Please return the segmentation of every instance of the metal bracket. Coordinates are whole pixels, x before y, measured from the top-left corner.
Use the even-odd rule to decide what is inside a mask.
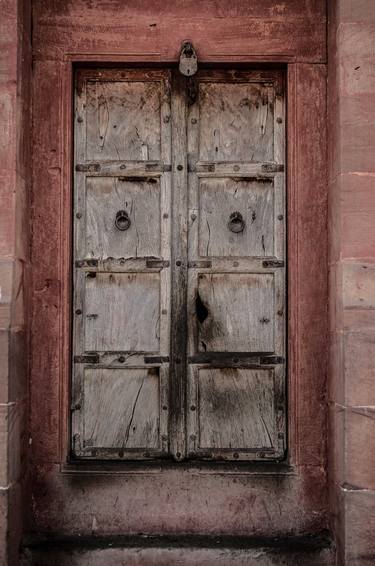
[[[97,364],[99,363],[99,355],[97,354],[90,354],[88,355],[75,355],[74,358],[74,363]]]
[[[77,164],[75,168],[76,172],[86,172],[90,173],[99,172],[101,168],[100,164],[98,163],[91,163],[87,164]]]
[[[161,269],[165,267],[169,267],[170,263],[168,260],[151,259],[147,259],[146,262],[146,268],[148,268]]]
[[[196,260],[194,261],[189,261],[188,264],[188,268],[212,268],[212,262],[208,260]]]
[[[263,263],[263,267],[266,268],[273,268],[284,267],[284,261],[282,260],[264,260]]]
[[[144,363],[147,364],[157,364],[168,363],[169,361],[169,356],[145,356],[144,359]]]
[[[276,365],[285,363],[285,359],[283,357],[279,356],[264,356],[266,357],[261,357],[260,361],[261,365]]]

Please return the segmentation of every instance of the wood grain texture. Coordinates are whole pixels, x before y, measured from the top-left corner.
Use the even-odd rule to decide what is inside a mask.
[[[244,84],[211,82],[199,84],[199,108],[200,118],[199,141],[199,159],[205,161],[253,161],[260,162],[273,161],[274,156],[273,147],[274,140],[273,123],[273,89],[260,83],[253,83],[249,82]]]
[[[199,311],[197,315],[198,333],[198,348],[200,352],[208,351],[245,352],[274,352],[274,320],[275,316],[274,301],[274,277],[270,274],[231,274],[200,274],[199,279],[197,297],[201,304],[197,308],[205,312],[200,315]],[[202,319],[205,313],[207,318]]]
[[[173,266],[171,288],[171,308],[173,315],[171,322],[171,332],[170,401],[169,399],[171,413],[170,424],[170,431],[171,441],[170,446],[171,454],[175,460],[179,461],[185,458],[186,452],[186,428],[185,424],[186,390],[186,381],[187,371],[186,367],[187,333],[187,225],[188,200],[187,179],[187,101],[186,82],[182,75],[175,73],[173,77],[172,86],[173,90],[172,99],[172,179],[173,186],[172,199],[172,226],[171,241]]]
[[[33,105],[36,113],[33,117],[33,184],[32,199],[34,212],[32,216],[33,228],[33,248],[32,291],[30,352],[32,352],[32,377],[38,385],[32,388],[31,401],[33,452],[35,458],[49,462],[58,460],[60,436],[59,423],[59,403],[61,370],[60,355],[60,346],[62,339],[59,319],[63,311],[62,291],[60,269],[62,248],[62,237],[60,229],[62,222],[46,222],[46,218],[62,218],[63,211],[61,205],[62,175],[61,168],[62,162],[63,140],[56,133],[59,129],[63,104],[61,94],[63,78],[62,67],[51,62],[39,62],[34,66]],[[45,120],[45,107],[49,107],[49,121]],[[49,435],[44,435],[43,430],[49,430]],[[66,267],[69,273],[70,262]]]
[[[292,316],[289,335],[290,345],[296,349],[288,355],[291,361],[290,376],[290,399],[294,399],[293,423],[300,422],[298,434],[310,440],[305,443],[300,443],[297,452],[291,455],[291,461],[306,465],[324,465],[327,418],[325,401],[326,389],[328,336],[327,259],[327,199],[326,164],[326,67],[321,65],[302,65],[290,67],[290,79],[297,91],[294,96],[292,85],[289,90],[295,101],[295,129],[291,129],[292,140],[289,145],[291,197],[289,201],[291,222],[289,235],[290,239],[291,259],[289,283],[290,305]],[[313,103],[306,103],[306,91]],[[302,373],[306,377],[300,381]]]
[[[130,351],[159,352],[160,332],[159,326],[160,320],[160,274],[131,273],[97,273],[93,279],[90,273],[85,276],[84,323],[84,351]]]
[[[168,408],[168,366],[170,315],[170,208],[171,196],[170,169],[171,147],[169,71],[154,69],[77,69],[75,87],[74,249],[74,309],[72,403],[74,407],[85,406],[84,411],[75,410],[72,419],[73,456],[81,458],[124,459],[145,459],[165,453],[168,447],[168,412],[161,409],[161,402]],[[134,429],[132,438],[125,427],[126,415],[134,410],[133,418],[141,419],[139,401],[132,398],[139,393],[147,397],[142,402],[145,422]],[[160,380],[142,379],[148,374],[147,355],[157,354],[160,361],[152,366],[159,372]],[[96,440],[95,452],[84,449],[87,430]],[[85,370],[90,363],[100,363],[100,370]],[[124,450],[120,453],[118,448],[122,441]],[[84,376],[91,371],[90,378]]]
[[[215,178],[217,179],[201,179],[199,185],[199,256],[233,257],[266,256],[274,256],[274,200],[272,179],[225,178],[227,179]],[[230,223],[231,215],[237,212],[241,213],[245,227],[238,233],[231,231]]]
[[[250,16],[260,18],[273,18],[282,22],[285,18],[302,17],[320,19],[325,18],[325,3],[321,0],[291,0],[287,2],[275,4],[274,0],[263,0],[262,4],[257,4],[236,0],[229,4],[223,0],[208,0],[199,7],[199,14],[196,13],[196,0],[187,0],[177,4],[172,0],[152,0],[152,2],[141,0],[127,0],[126,9],[120,0],[106,0],[105,4],[100,0],[54,0],[53,4],[45,0],[37,0],[34,10],[39,18],[67,17],[78,18],[85,16],[89,22],[96,17],[100,22],[105,18],[110,19],[115,14],[126,13],[128,17],[167,17],[172,15],[178,17],[210,17],[214,14],[218,17],[222,18],[245,17]]]
[[[161,217],[160,204],[160,182],[158,178],[120,177],[86,177],[86,248],[84,257],[102,258],[115,257],[133,257],[160,256]],[[116,226],[116,214],[120,211],[125,211],[128,215],[130,222],[129,228],[123,231],[119,230]]]
[[[279,361],[275,391],[279,410],[271,403],[266,417],[272,429],[279,434],[270,454],[260,451],[256,438],[263,425],[257,410],[248,421],[249,408],[245,381],[227,392],[234,403],[237,395],[237,426],[225,410],[225,400],[223,395],[223,412],[206,410],[199,422],[193,411],[188,411],[188,438],[196,438],[202,425],[206,431],[206,454],[195,439],[189,442],[189,455],[198,457],[251,460],[283,457],[285,447],[285,285],[285,200],[284,149],[285,143],[283,78],[279,71],[215,69],[199,71],[194,79],[197,96],[189,106],[188,130],[189,178],[189,205],[190,211],[188,239],[189,276],[188,289],[189,329],[189,360],[188,405],[195,407],[200,401],[199,376],[201,363],[220,384],[225,372],[236,372],[238,354],[246,355],[248,361],[242,360],[242,365],[257,365],[250,357],[260,352],[276,355]],[[211,352],[227,356],[219,362],[209,357],[204,361],[202,354]],[[244,428],[244,421],[253,432],[253,437],[248,431],[246,444],[238,431]],[[275,259],[280,267],[272,267],[260,260],[267,257]],[[215,438],[215,451],[210,451],[208,438]],[[222,431],[223,446],[220,452],[220,427]],[[206,394],[214,400],[215,389]],[[268,395],[266,382],[263,394]],[[231,450],[227,452],[229,437]]]
[[[66,54],[79,54],[82,62],[87,55],[98,61],[98,53],[113,60],[125,54],[132,57],[134,61],[144,60],[177,61],[181,44],[188,37],[197,48],[200,60],[213,61],[236,61],[242,56],[248,61],[253,57],[264,60],[291,60],[317,62],[324,62],[326,57],[325,0],[309,0],[273,3],[269,0],[264,3],[254,4],[238,0],[228,5],[224,0],[208,2],[204,7],[193,2],[177,4],[169,1],[162,6],[145,0],[129,7],[120,0],[102,3],[98,1],[92,3],[82,0],[66,4],[60,0],[52,5],[44,0],[38,0],[34,6],[34,52],[36,57],[62,58]]]
[[[119,351],[124,362],[139,360],[139,353],[162,353],[170,360],[169,431],[171,456],[180,461],[185,455],[185,431],[186,355],[187,341],[194,341],[193,352],[277,353],[283,359],[285,330],[283,318],[275,313],[284,311],[283,261],[278,274],[251,268],[254,258],[277,256],[279,262],[284,256],[284,209],[282,108],[281,74],[277,72],[202,71],[198,75],[198,99],[192,99],[190,95],[194,86],[178,75],[174,77],[171,102],[172,154],[166,149],[170,142],[165,127],[170,121],[165,104],[165,73],[157,71],[88,70],[80,70],[77,76],[76,116],[76,212],[75,217],[76,271],[75,342],[78,359],[89,361],[84,352],[99,352],[100,363],[119,363],[112,355]],[[161,217],[168,219],[167,180],[163,165],[170,156],[173,177],[172,220],[172,240],[168,239]],[[163,246],[163,256],[172,258],[172,284],[170,293],[165,268],[170,264],[159,259],[161,271],[147,273],[140,271],[148,257],[159,257]],[[188,269],[199,255],[218,258],[210,273],[187,278]],[[199,229],[187,230],[188,196],[197,206]],[[169,324],[160,314],[171,300],[171,349],[165,334]],[[241,168],[255,165],[266,175],[244,176]],[[224,169],[216,177],[205,178],[206,162],[209,176],[212,162]],[[75,396],[82,396],[82,370],[78,367]],[[189,337],[185,331],[187,316],[187,292],[196,309],[189,308]],[[118,213],[126,220],[126,229],[122,230],[116,220]],[[150,154],[155,138],[161,142],[160,151]],[[147,95],[157,117],[152,123],[152,113],[144,100]],[[151,163],[155,163],[153,177],[143,175]],[[241,268],[233,269],[235,256],[242,259]],[[188,192],[186,187],[188,154],[190,170]],[[78,413],[73,420],[82,428]],[[125,152],[118,149],[124,138]],[[282,384],[277,393],[283,399]],[[229,176],[228,164],[234,169]]]
[[[274,403],[273,372],[265,370],[259,371],[247,369],[228,369],[200,369],[198,379],[199,417],[199,445],[200,449],[237,450],[273,448],[277,443],[277,434],[274,417]]]
[[[91,160],[137,160],[160,159],[161,150],[160,127],[161,86],[159,82],[97,81],[87,82],[86,105],[87,118],[86,131],[86,159]]]
[[[159,382],[157,371],[141,369],[114,370],[102,369],[86,369],[84,375],[83,398],[83,405],[82,409],[84,425],[83,448],[129,449],[150,448],[157,448],[159,444]]]

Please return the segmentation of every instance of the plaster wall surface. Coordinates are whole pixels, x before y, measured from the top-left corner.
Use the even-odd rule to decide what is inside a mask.
[[[375,559],[375,434],[375,230],[374,226],[375,200],[375,168],[374,157],[375,135],[375,6],[372,0],[338,0],[330,3],[329,26],[329,181],[330,297],[330,333],[331,337],[330,376],[330,404],[331,424],[330,451],[332,467],[330,490],[333,520],[336,527],[340,564],[361,565],[373,564]]]
[[[27,377],[27,314],[25,294],[29,263],[28,203],[30,182],[30,95],[31,44],[30,39],[30,5],[16,0],[0,0],[0,244],[0,458],[0,564],[16,564],[23,523],[23,498],[26,474],[26,435],[28,398]]]
[[[375,500],[374,469],[375,359],[375,222],[375,173],[373,156],[375,124],[375,13],[373,0],[338,0],[329,2],[329,144],[330,344],[330,412],[331,510],[337,536],[340,564],[366,565],[374,562]],[[69,534],[95,533],[95,509],[102,508],[101,533],[123,530],[123,517],[128,527],[140,529],[147,508],[148,528],[174,530],[167,517],[177,518],[185,531],[201,528],[194,504],[208,488],[212,489],[209,501],[215,511],[199,506],[199,514],[207,530],[257,530],[261,524],[272,534],[280,524],[284,533],[298,525],[316,531],[327,525],[324,498],[324,449],[316,437],[302,454],[303,474],[295,481],[287,475],[275,481],[270,475],[262,479],[237,474],[230,479],[231,498],[224,497],[229,482],[218,475],[186,470],[178,476],[172,471],[148,473],[152,479],[153,513],[147,506],[144,487],[121,501],[117,512],[115,490],[132,490],[143,482],[141,473],[108,478],[104,475],[61,475],[59,408],[61,402],[57,309],[62,304],[60,258],[51,263],[36,255],[34,282],[34,310],[42,313],[33,328],[48,345],[45,358],[34,352],[32,391],[34,407],[33,490],[36,529]],[[253,3],[236,3],[224,9],[221,3],[203,3],[201,18],[187,16],[182,4],[168,21],[167,3],[127,3],[128,17],[119,23],[118,3],[111,0],[99,6],[97,2],[34,2],[34,58],[36,85],[36,103],[50,114],[34,140],[38,150],[36,175],[45,180],[34,194],[34,219],[43,200],[51,214],[61,208],[65,138],[56,136],[62,115],[61,96],[66,84],[69,53],[81,54],[82,60],[122,60],[124,55],[136,62],[141,57],[161,61],[176,61],[175,39],[183,40],[187,29],[206,59],[224,61],[235,37],[242,38],[237,58],[247,60],[252,49],[254,60],[284,61],[296,75],[299,92],[324,79],[325,49],[325,4],[316,0],[311,2],[261,3],[262,13],[254,13]],[[0,30],[0,129],[0,283],[1,287],[0,318],[0,564],[15,564],[22,523],[22,499],[28,507],[28,497],[22,497],[25,471],[24,449],[27,396],[25,283],[28,279],[29,241],[27,224],[30,176],[28,87],[31,64],[30,2],[2,0]],[[60,248],[60,235],[44,229],[34,234],[34,251],[48,242],[51,254]],[[287,504],[280,516],[276,502],[280,485],[282,492],[301,504],[300,517],[297,508],[289,515]],[[311,200],[315,219],[324,211],[324,186]],[[309,387],[300,393],[301,413],[316,413],[318,405],[308,406]],[[303,216],[304,236],[318,235],[325,225],[311,226]],[[126,550],[107,551],[114,560],[125,560]],[[81,564],[99,558],[74,554],[71,559]],[[300,188],[309,177],[300,166],[296,183]],[[305,352],[301,367],[303,372],[315,365]],[[184,496],[173,503],[173,486],[182,488]],[[315,355],[325,341],[313,333]],[[181,502],[188,503],[191,513],[180,518]],[[314,297],[321,297],[324,277],[315,286]],[[317,303],[313,299],[302,307],[313,313]],[[188,564],[207,559],[197,551]],[[204,24],[214,9],[217,17],[210,20],[210,34]],[[151,558],[158,564],[166,552],[165,548]],[[303,119],[305,109],[297,104],[297,119]],[[169,504],[153,495],[164,493],[170,497]],[[311,329],[303,328],[305,342],[311,339]],[[223,508],[230,513],[221,525]],[[324,378],[316,383],[324,394]],[[316,320],[324,319],[324,311],[317,311]],[[303,279],[297,281],[300,291],[306,283]],[[175,36],[167,34],[172,25]],[[303,264],[309,266],[307,252]],[[316,367],[311,378],[320,373]],[[160,524],[160,507],[164,513]],[[194,486],[200,489],[194,497]]]
[[[177,5],[171,2],[130,2],[125,5],[117,0],[105,2],[78,0],[74,2],[35,0],[33,14],[33,231],[32,254],[31,405],[33,532],[57,536],[102,536],[128,533],[167,534],[173,533],[238,534],[269,537],[318,533],[327,528],[326,455],[326,410],[325,406],[327,293],[326,252],[326,48],[325,41],[326,23],[325,2],[318,0],[252,3],[236,1],[230,5],[223,1],[200,4],[191,1]],[[234,468],[170,464],[150,466],[146,468],[126,466],[115,470],[89,469],[66,463],[69,398],[70,235],[71,177],[71,111],[73,64],[177,64],[181,43],[189,37],[197,49],[200,63],[253,64],[272,62],[284,68],[291,111],[288,119],[289,151],[288,158],[290,206],[290,298],[295,307],[290,317],[289,462],[278,466]],[[52,215],[55,222],[46,222]]]

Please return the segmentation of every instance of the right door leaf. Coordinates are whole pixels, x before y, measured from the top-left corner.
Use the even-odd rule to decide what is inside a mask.
[[[188,236],[189,262],[188,292],[189,302],[189,367],[187,415],[189,456],[197,458],[227,460],[249,460],[282,459],[285,453],[285,196],[284,169],[284,104],[282,74],[278,72],[200,71],[196,79],[197,100],[189,107],[188,124],[189,186],[189,232]]]

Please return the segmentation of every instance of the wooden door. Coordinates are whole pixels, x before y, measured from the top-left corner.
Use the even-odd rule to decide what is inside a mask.
[[[285,451],[285,205],[284,174],[284,99],[280,72],[200,71],[192,80],[166,70],[107,70],[82,70],[77,73],[75,100],[74,314],[72,401],[72,453],[77,458],[108,459],[193,458],[215,460],[258,460],[283,458]]]

